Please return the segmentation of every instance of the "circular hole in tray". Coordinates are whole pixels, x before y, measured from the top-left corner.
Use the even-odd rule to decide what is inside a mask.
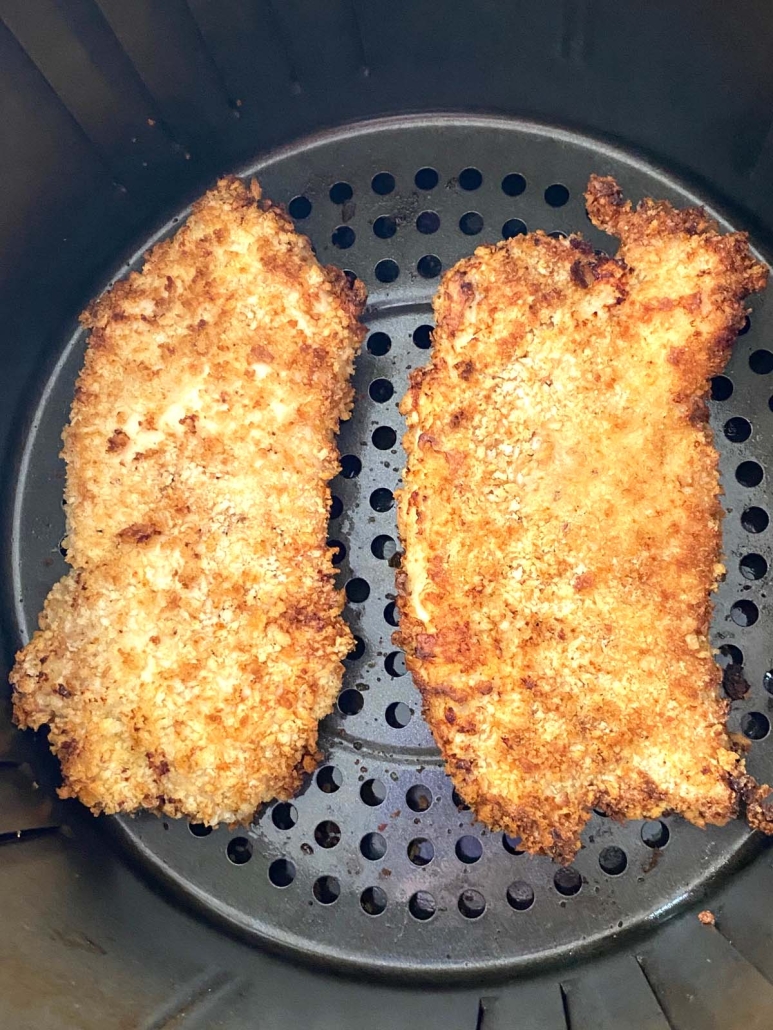
[[[391,338],[385,332],[375,332],[370,335],[367,342],[367,347],[368,351],[376,356],[382,356],[388,353],[391,348]]]
[[[436,903],[434,897],[429,893],[425,891],[418,891],[410,897],[408,906],[411,916],[420,921],[426,921],[432,918],[436,911]]]
[[[189,830],[192,835],[200,838],[208,836],[213,832],[213,827],[198,823],[189,823]]]
[[[383,803],[387,795],[387,791],[385,786],[379,779],[369,779],[363,783],[360,789],[360,795],[363,802],[370,807],[376,807]]]
[[[577,895],[582,887],[582,878],[579,872],[573,866],[558,868],[553,877],[553,882],[556,890],[562,895],[566,897]]]
[[[364,702],[362,694],[359,690],[352,688],[348,688],[342,691],[338,698],[338,706],[343,715],[352,716],[357,714],[362,710]]]
[[[482,216],[477,212],[472,211],[463,214],[459,220],[459,227],[463,234],[470,236],[476,235],[480,233],[484,226],[484,221]]]
[[[375,886],[365,888],[360,897],[360,906],[365,913],[371,916],[377,916],[383,913],[387,906],[387,896],[385,892],[382,888]]]
[[[734,389],[732,381],[725,376],[714,376],[711,382],[711,399],[717,401],[724,401],[730,398]]]
[[[516,236],[526,234],[528,231],[526,223],[522,220],[518,218],[510,218],[502,225],[502,236],[505,240]]]
[[[650,820],[643,823],[640,833],[642,842],[648,847],[654,849],[661,849],[666,846],[670,838],[670,832],[667,825],[662,820]]]
[[[296,870],[295,865],[289,860],[285,858],[280,858],[273,861],[269,866],[268,875],[269,880],[275,887],[282,888],[288,887],[295,880]]]
[[[353,454],[345,454],[340,458],[341,470],[341,476],[345,479],[352,479],[358,476],[362,468],[362,463],[359,457]]]
[[[554,183],[547,187],[544,192],[544,198],[548,205],[555,208],[564,206],[568,202],[570,195],[568,188],[564,185],[560,183]]]
[[[744,461],[737,467],[735,475],[738,482],[743,486],[748,488],[752,488],[760,484],[763,478],[763,469],[757,462],[751,461]]]
[[[433,326],[426,324],[422,324],[413,331],[412,338],[415,345],[421,349],[429,349],[432,344],[432,338]]]
[[[455,847],[455,853],[457,858],[465,864],[473,864],[480,860],[483,852],[483,848],[481,842],[477,837],[470,835],[464,835],[457,840]]]
[[[728,420],[725,424],[723,429],[725,437],[731,442],[736,443],[744,442],[750,437],[752,430],[751,424],[747,419],[740,417],[735,417]]]
[[[396,543],[393,537],[385,534],[381,534],[373,539],[371,543],[371,551],[374,556],[381,560],[388,560],[396,553]]]
[[[422,256],[417,263],[417,271],[422,278],[428,279],[437,277],[440,273],[442,269],[442,261],[435,255],[430,254]]]
[[[387,195],[393,192],[395,188],[395,178],[390,172],[381,172],[374,175],[371,181],[371,187],[374,193],[383,196]]]
[[[628,863],[626,854],[624,850],[617,846],[607,846],[600,851],[599,858],[599,865],[603,872],[611,876],[616,876],[622,874],[625,870]]]
[[[317,785],[322,792],[330,794],[339,790],[343,783],[343,777],[339,769],[334,766],[327,765],[321,768],[318,772],[316,778]]]
[[[350,226],[342,225],[336,228],[331,235],[331,243],[338,249],[348,249],[354,244],[356,237],[354,230]]]
[[[513,197],[521,195],[525,190],[527,185],[527,181],[523,175],[519,173],[509,173],[502,178],[501,187],[502,191],[508,196]]]
[[[393,729],[402,729],[411,721],[412,715],[410,708],[403,702],[392,702],[387,708],[385,714],[386,721]]]
[[[439,178],[439,173],[433,168],[429,167],[425,167],[418,170],[415,175],[414,180],[416,187],[423,191],[431,191],[438,184]]]
[[[345,203],[353,197],[353,190],[350,184],[344,181],[340,181],[331,186],[329,193],[330,200],[334,203],[340,205]]]
[[[743,529],[750,533],[757,534],[766,530],[769,523],[769,517],[766,511],[759,507],[754,506],[744,510],[741,516],[741,522]]]
[[[397,627],[399,624],[399,612],[395,602],[389,602],[384,609],[384,619],[390,626]]]
[[[395,445],[397,437],[395,430],[388,426],[379,426],[374,431],[371,438],[375,447],[380,450],[391,450]]]
[[[368,583],[364,578],[356,577],[347,582],[345,589],[346,595],[348,600],[353,603],[362,603],[367,600],[370,594],[370,587]]]
[[[373,222],[373,231],[376,236],[381,239],[389,239],[393,237],[397,230],[397,221],[391,216],[380,216]]]
[[[288,802],[279,802],[273,806],[271,816],[273,824],[279,829],[284,830],[288,830],[297,824],[298,816],[297,810],[294,805]]]
[[[411,810],[415,812],[424,812],[428,810],[432,803],[432,793],[427,787],[421,784],[417,784],[410,787],[406,793],[406,802]]]
[[[514,909],[518,911],[525,911],[532,907],[535,899],[534,891],[530,884],[522,880],[517,880],[509,885],[506,892],[506,897],[509,905]]]
[[[743,652],[736,645],[726,644],[722,644],[719,649],[720,655],[728,661],[724,663],[720,662],[720,664],[725,664],[730,663],[738,665],[743,665]]]
[[[399,276],[399,266],[393,259],[383,259],[376,264],[374,271],[375,276],[378,281],[387,284],[394,282]]]
[[[388,654],[385,660],[385,668],[391,677],[398,678],[406,674],[407,670],[404,653],[401,651],[393,651]]]
[[[301,195],[293,198],[288,205],[288,210],[291,217],[296,220],[302,220],[308,217],[312,210],[312,206],[311,201],[306,197]]]
[[[392,491],[386,488],[378,488],[371,493],[369,501],[370,505],[374,510],[382,513],[392,509],[394,502],[394,497]]]
[[[483,177],[479,169],[472,167],[467,167],[459,173],[458,180],[459,186],[466,191],[472,191],[476,190],[482,185]]]
[[[753,711],[745,713],[741,719],[741,729],[745,736],[751,740],[762,740],[770,733],[770,722],[767,716],[761,712]]]
[[[764,375],[768,374],[773,371],[773,352],[766,350],[760,349],[753,352],[749,358],[749,364],[753,372],[757,374]]]
[[[422,867],[427,865],[433,860],[435,852],[434,846],[431,841],[426,838],[418,837],[410,841],[407,848],[408,858],[412,864]]]
[[[502,838],[503,848],[511,855],[520,855],[524,853],[524,851],[521,847],[522,839],[518,836],[511,836],[503,833]]]
[[[250,840],[243,836],[239,836],[230,840],[227,846],[227,856],[231,863],[238,865],[246,864],[252,858],[253,850],[253,846]]]
[[[386,840],[382,834],[377,832],[370,832],[362,837],[360,844],[360,851],[365,858],[371,861],[381,860],[387,852],[387,844]]]
[[[340,884],[337,878],[329,875],[321,876],[314,882],[313,889],[313,895],[318,902],[324,905],[329,905],[335,903],[339,898],[341,891]]]
[[[757,622],[759,615],[759,611],[756,604],[748,600],[744,599],[734,603],[730,610],[730,614],[733,621],[740,627],[747,628],[753,625]]]
[[[768,565],[766,560],[762,555],[755,553],[748,553],[742,558],[739,564],[739,569],[742,575],[746,579],[755,581],[762,579],[766,574],[768,570]]]
[[[383,378],[379,378],[370,382],[369,389],[369,396],[377,403],[385,403],[391,399],[394,393],[394,387],[390,380]]]
[[[416,229],[423,234],[432,234],[438,231],[440,224],[440,217],[435,211],[424,211],[417,216],[416,223]]]
[[[458,900],[458,909],[465,918],[476,919],[483,915],[486,907],[486,902],[484,897],[479,891],[468,889],[463,891]]]
[[[325,849],[331,849],[337,846],[341,838],[341,833],[339,825],[333,821],[329,820],[324,820],[315,827],[314,833],[314,837],[318,845]]]

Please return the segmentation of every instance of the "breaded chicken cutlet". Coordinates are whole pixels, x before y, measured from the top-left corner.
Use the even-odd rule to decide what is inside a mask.
[[[331,479],[339,469],[334,434],[352,406],[349,373],[364,331],[359,322],[365,288],[334,268],[323,268],[282,210],[261,198],[260,187],[227,177],[195,204],[185,226],[151,251],[141,272],[117,283],[82,316],[91,336],[64,440],[69,574],[51,589],[33,640],[18,655],[12,677],[16,721],[23,727],[50,726],[50,745],[62,762],[64,797],[77,797],[95,812],[128,812],[144,808],[210,825],[248,821],[260,802],[290,796],[316,761],[317,722],[331,710],[342,680],[341,660],[352,647],[326,539]]]
[[[486,824],[522,838],[522,848],[570,862],[580,845],[579,835],[593,807],[619,818],[651,818],[674,811],[699,824],[722,824],[736,815],[741,798],[753,825],[772,828],[761,802],[768,789],[756,787],[725,729],[727,703],[719,699],[720,674],[709,643],[710,595],[722,573],[718,465],[707,419],[708,378],[722,369],[745,315],[743,299],[766,284],[766,271],[750,254],[745,234],[722,235],[702,210],[681,210],[647,199],[633,209],[612,179],[593,177],[585,199],[593,224],[621,238],[617,258],[599,256],[578,236],[557,240],[538,232],[482,248],[447,272],[435,301],[434,351],[428,367],[415,371],[401,409],[407,417],[407,466],[397,512],[404,554],[400,586],[400,642],[424,698],[425,712],[457,790]]]

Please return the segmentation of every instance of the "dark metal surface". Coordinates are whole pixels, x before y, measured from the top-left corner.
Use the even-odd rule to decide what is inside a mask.
[[[474,248],[520,226],[586,234],[596,246],[612,246],[586,219],[581,195],[590,172],[615,173],[628,195],[666,197],[682,205],[696,200],[672,179],[635,159],[576,135],[507,120],[452,116],[388,121],[323,135],[274,155],[254,167],[268,195],[285,203],[304,196],[312,207],[296,224],[313,239],[319,258],[353,270],[370,288],[369,337],[356,366],[356,411],[339,436],[346,472],[335,480],[331,538],[344,545],[341,582],[366,581],[368,599],[348,603],[347,618],[365,646],[361,656],[349,659],[339,711],[325,722],[321,741],[330,771],[310,781],[291,811],[268,809],[249,830],[196,836],[184,823],[144,817],[114,820],[113,834],[159,881],[212,918],[247,937],[326,967],[433,978],[500,976],[590,954],[673,913],[757,851],[761,843],[740,822],[703,831],[674,818],[643,832],[650,842],[669,833],[665,847],[647,846],[640,823],[617,824],[595,815],[584,834],[585,847],[575,863],[579,885],[555,880],[557,867],[546,859],[515,854],[456,805],[421,713],[418,696],[392,647],[388,607],[394,596],[394,570],[388,560],[396,533],[388,495],[399,483],[401,419],[396,409],[410,369],[423,363],[436,275],[426,279],[420,271],[445,269]],[[761,780],[773,776],[773,745],[765,727],[771,707],[763,676],[770,666],[771,611],[766,576],[749,580],[739,564],[750,553],[771,564],[770,530],[752,533],[760,518],[742,515],[751,508],[771,511],[765,464],[773,443],[772,377],[764,351],[771,336],[771,302],[756,299],[750,330],[740,337],[723,383],[712,413],[726,495],[725,547],[729,575],[718,592],[714,644],[740,649],[750,692],[733,706],[731,728],[763,736],[752,744],[749,767]],[[76,332],[44,390],[19,470],[13,529],[14,600],[19,632],[27,637],[49,586],[66,570],[58,548],[64,527],[59,434],[66,419],[85,340]],[[752,602],[760,615],[754,625],[740,627],[730,614],[737,601]],[[757,486],[742,486],[735,475],[742,462],[759,462],[764,476]],[[544,191],[557,182],[568,188],[568,202],[552,207]],[[763,568],[758,558],[744,562],[746,573]],[[395,281],[383,283],[385,266]]]

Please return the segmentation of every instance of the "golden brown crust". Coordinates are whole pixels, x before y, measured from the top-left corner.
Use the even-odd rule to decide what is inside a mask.
[[[743,796],[757,825],[759,796],[725,730],[727,704],[718,697],[720,674],[709,646],[710,593],[722,571],[717,458],[707,424],[707,379],[720,370],[744,315],[743,298],[764,285],[766,272],[751,256],[743,234],[722,237],[702,211],[680,211],[650,200],[633,211],[612,179],[592,178],[588,192],[588,211],[597,225],[622,236],[617,259],[598,257],[578,236],[559,241],[537,233],[478,250],[447,273],[436,298],[433,354],[429,366],[414,373],[404,404],[407,463],[397,516],[405,554],[399,583],[400,641],[424,698],[424,710],[458,791],[487,824],[522,838],[524,848],[570,862],[592,807],[620,818],[651,818],[673,810],[700,824],[732,819]]]
[[[151,251],[142,272],[117,283],[83,314],[91,337],[64,440],[70,574],[52,589],[32,643],[19,653],[13,675],[16,719],[22,727],[50,724],[50,743],[62,762],[65,796],[76,796],[95,811],[116,812],[147,808],[209,824],[249,820],[257,804],[294,793],[316,757],[317,723],[331,709],[341,681],[341,659],[352,646],[326,540],[329,481],[339,468],[334,433],[351,408],[350,372],[364,330],[357,320],[364,303],[364,286],[321,266],[282,210],[261,198],[259,186],[227,177],[195,204],[186,225]]]

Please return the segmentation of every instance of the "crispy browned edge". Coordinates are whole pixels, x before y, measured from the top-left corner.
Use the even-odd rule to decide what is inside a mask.
[[[230,201],[236,209],[257,206],[261,211],[274,213],[281,229],[298,236],[304,236],[297,229],[284,204],[265,197],[257,180],[253,177],[247,185],[235,175],[227,175],[220,178],[213,190],[228,192]],[[355,277],[350,277],[342,270],[333,264],[321,266],[347,314],[355,321],[362,315],[367,299],[367,289],[364,283]],[[119,307],[124,295],[132,293],[132,275],[116,282],[106,291],[87,305],[79,319],[85,328],[92,329],[111,316],[113,310]],[[191,214],[195,214],[198,208],[206,205],[204,195],[191,206]],[[165,248],[167,241],[161,241],[145,256],[144,261],[158,248]],[[362,326],[362,336],[367,332]],[[184,221],[179,228],[184,228]]]

